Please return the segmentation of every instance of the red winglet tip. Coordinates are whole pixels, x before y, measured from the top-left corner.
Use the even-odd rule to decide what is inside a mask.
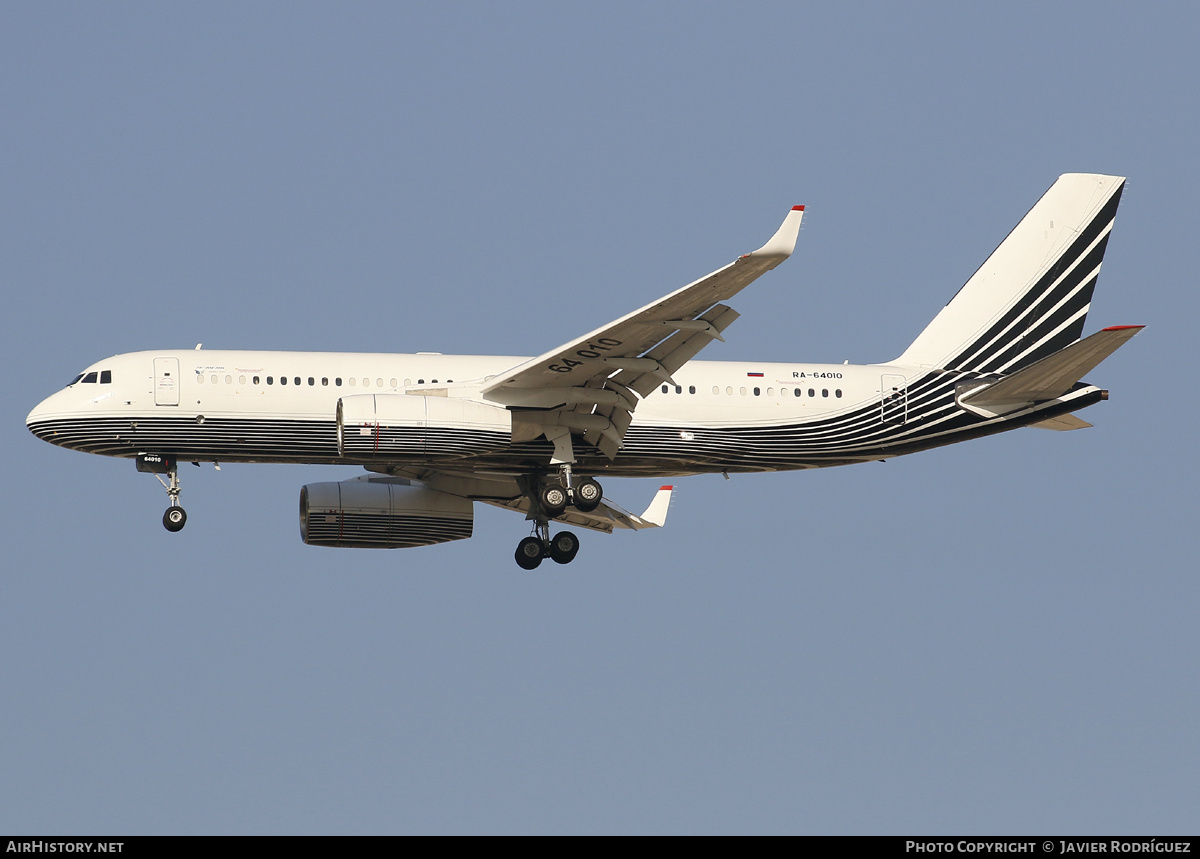
[[[803,205],[797,205],[792,207],[792,211],[803,211],[805,210],[805,206]]]
[[[673,490],[673,486],[671,485],[666,485],[664,486],[660,486],[660,491],[667,490]]]
[[[1110,331],[1134,329],[1141,329],[1147,326],[1143,325],[1119,325],[1117,326],[1110,326],[1101,330]]]

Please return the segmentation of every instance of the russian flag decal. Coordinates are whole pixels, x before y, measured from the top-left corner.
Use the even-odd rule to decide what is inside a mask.
[[[749,377],[756,377],[760,378],[764,376],[764,374],[760,372],[748,372],[747,375]]]

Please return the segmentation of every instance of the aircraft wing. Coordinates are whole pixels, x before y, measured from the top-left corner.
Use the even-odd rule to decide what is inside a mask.
[[[576,431],[611,459],[617,454],[638,402],[661,383],[675,384],[671,375],[692,358],[740,315],[722,303],[789,257],[794,249],[805,207],[795,206],[774,235],[763,247],[644,307],[497,376],[480,390],[485,399],[506,405],[513,411],[513,442],[528,441],[543,435],[552,440]]]
[[[639,516],[623,509],[605,499],[596,510],[586,513],[581,512],[569,506],[564,513],[556,517],[556,521],[610,534],[615,528],[638,530],[664,526],[672,497],[673,486],[662,486],[658,491],[645,511]],[[494,506],[529,513],[530,503],[527,496],[518,496],[510,499],[484,498],[477,499]]]

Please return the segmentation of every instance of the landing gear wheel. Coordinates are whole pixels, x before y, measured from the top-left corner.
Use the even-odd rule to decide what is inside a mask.
[[[540,502],[547,516],[554,519],[565,510],[569,499],[566,490],[561,486],[552,484],[542,489],[540,496]]]
[[[580,547],[580,543],[577,537],[570,531],[560,531],[552,540],[550,544],[550,557],[559,564],[569,564],[575,557]]]
[[[597,481],[591,478],[587,478],[577,483],[574,489],[574,506],[581,512],[587,513],[593,511],[600,505],[603,495],[601,486]]]
[[[178,506],[172,506],[167,509],[163,516],[163,524],[166,529],[171,532],[178,532],[186,525],[187,515],[183,508]]]
[[[538,538],[530,536],[520,541],[516,550],[515,557],[517,563],[522,569],[533,570],[540,565],[543,555],[543,544]]]

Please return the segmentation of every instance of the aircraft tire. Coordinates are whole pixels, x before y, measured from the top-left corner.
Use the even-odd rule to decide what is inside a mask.
[[[178,506],[172,506],[167,509],[163,516],[163,524],[166,529],[171,532],[178,532],[186,525],[187,515],[183,508]]]
[[[541,504],[547,516],[554,518],[564,512],[569,499],[566,491],[562,486],[551,484],[542,489],[540,497]]]
[[[550,556],[556,563],[563,564],[570,563],[575,557],[580,547],[580,540],[571,531],[561,531],[551,539],[550,550]]]
[[[529,570],[535,569],[540,565],[543,555],[543,546],[539,539],[531,536],[520,541],[515,553],[516,562],[522,569]]]
[[[585,513],[594,511],[601,503],[603,496],[602,488],[598,482],[591,478],[586,478],[578,483],[574,488],[574,505],[577,510]]]

